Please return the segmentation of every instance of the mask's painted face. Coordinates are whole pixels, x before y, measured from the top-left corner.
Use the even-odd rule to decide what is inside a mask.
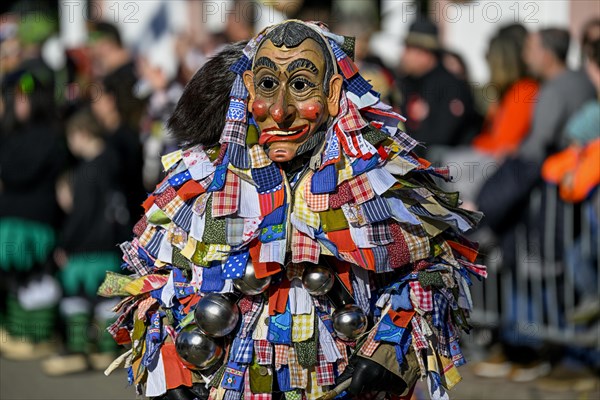
[[[338,74],[334,74],[328,82],[324,82],[325,72],[325,55],[316,41],[308,38],[292,49],[285,46],[277,47],[268,39],[257,51],[252,71],[244,72],[244,82],[250,94],[249,109],[258,125],[260,133],[259,143],[264,146],[269,158],[277,162],[291,161],[296,155],[299,147],[308,140],[329,117],[337,115],[339,106],[339,99],[343,78]],[[323,85],[329,85],[328,95]]]

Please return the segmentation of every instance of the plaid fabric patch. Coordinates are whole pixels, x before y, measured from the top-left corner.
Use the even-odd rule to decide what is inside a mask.
[[[230,92],[230,96],[233,97],[240,99],[244,99],[248,97],[248,92],[243,82],[243,79],[239,74],[235,79]]]
[[[430,245],[429,238],[424,228],[418,225],[400,224],[402,230],[411,255],[411,261],[415,262],[429,257],[430,253]]]
[[[315,319],[314,314],[314,307],[310,314],[292,315],[292,342],[300,342],[305,341],[313,337],[314,333],[314,323]]]
[[[318,363],[315,368],[316,376],[317,380],[317,384],[322,387],[335,384],[335,376],[334,367],[332,363],[327,362],[323,353],[319,348],[318,353]]]
[[[227,244],[233,247],[237,246],[242,244],[244,240],[244,229],[246,220],[238,217],[232,217],[230,218],[226,218],[226,232]]]
[[[432,291],[427,289],[423,288],[418,281],[410,281],[409,284],[411,288],[411,297],[414,306],[419,308],[424,311],[429,312],[433,310],[433,302]]]
[[[356,74],[351,78],[346,81],[348,90],[353,93],[360,97],[364,95],[370,91],[372,87],[360,74]]]
[[[294,210],[293,213],[296,218],[301,221],[312,227],[317,228],[320,226],[320,219],[319,214],[311,211],[308,207],[303,195],[304,187],[299,187],[295,194]],[[300,185],[307,185],[306,180]]]
[[[278,369],[283,365],[288,365],[289,355],[289,348],[290,346],[283,344],[274,344],[274,354],[275,368]]]
[[[352,190],[348,181],[346,181],[338,185],[337,190],[329,195],[329,204],[331,208],[336,209],[341,208],[342,205],[347,203],[353,200]]]
[[[239,204],[240,183],[239,178],[236,174],[230,171],[227,171],[226,180],[225,184],[222,190],[213,193],[212,210],[212,217],[215,218],[226,216],[237,212]]]
[[[232,343],[232,347],[230,353],[230,360],[239,363],[251,363],[253,358],[253,353],[254,341],[249,337],[242,338],[237,336]]]
[[[387,222],[380,222],[368,225],[367,226],[367,237],[369,242],[375,245],[386,245],[394,241]]]
[[[177,194],[174,188],[170,186],[161,193],[156,196],[155,204],[160,208],[164,210],[164,209],[173,199],[177,197]]]
[[[172,221],[179,210],[184,204],[183,200],[177,196],[172,200],[162,209],[167,216],[168,216]]]
[[[390,267],[387,248],[384,246],[377,246],[371,249],[375,260],[375,269],[377,273],[390,272],[394,270]]]
[[[342,341],[338,339],[335,339],[335,343],[339,351],[342,356],[342,359],[338,360],[337,364],[337,368],[338,376],[343,373],[343,372],[346,368],[348,364],[348,357],[347,348],[346,344]]]
[[[321,248],[316,240],[312,239],[308,236],[294,228],[293,227],[292,240],[292,262],[296,263],[307,262],[318,264]]]
[[[131,270],[142,276],[149,274],[151,270],[139,257],[137,251],[133,247],[130,242],[125,242],[120,244],[120,247],[123,253],[123,259],[129,266]]]
[[[379,222],[387,220],[391,218],[391,212],[387,203],[383,198],[377,196],[372,199],[362,204],[361,207],[368,222],[373,223]]]
[[[226,116],[226,121],[246,122],[246,101],[240,98],[231,97],[229,105]]]
[[[247,129],[246,123],[237,121],[226,121],[223,131],[220,138],[220,143],[235,143],[241,146],[245,146],[245,141]]]
[[[338,123],[341,130],[347,134],[351,132],[358,131],[367,126],[368,124],[362,117],[356,105],[352,102],[348,100],[348,110],[346,114],[341,117]]]
[[[311,171],[305,181],[306,182],[303,186],[304,190],[304,196],[307,205],[310,210],[314,212],[319,212],[328,210],[329,196],[331,196],[327,193],[321,194],[313,194],[311,190],[311,186],[310,182],[312,178],[312,171]]]
[[[258,193],[264,193],[276,187],[281,184],[283,180],[281,171],[277,165],[272,163],[267,166],[260,168],[252,168],[252,177],[254,181],[258,188]]]
[[[372,199],[375,194],[372,188],[367,176],[365,174],[361,174],[352,179],[349,180],[349,185],[353,196],[357,204],[361,204],[366,202]]]
[[[422,331],[420,324],[421,316],[416,315],[411,319],[412,331],[412,336],[413,342],[418,350],[422,350],[428,347],[426,338]]]
[[[288,346],[288,363],[290,375],[290,386],[293,388],[299,388],[303,389],[307,387],[308,383],[308,371],[299,364],[294,346]]]
[[[401,131],[394,137],[394,141],[402,148],[402,154],[406,154],[412,151],[419,143],[419,142],[407,134]]]
[[[245,71],[251,68],[252,64],[251,60],[245,55],[242,55],[239,60],[234,63],[230,68],[230,70],[238,75],[242,75]]]
[[[263,168],[273,163],[268,157],[262,145],[256,144],[250,148],[249,153],[252,168]]]
[[[254,342],[254,350],[256,358],[258,364],[263,365],[272,365],[273,361],[273,344],[272,344],[266,340],[258,340]]]
[[[436,328],[441,329],[445,327],[447,308],[448,310],[448,301],[442,294],[438,292],[433,292],[433,304],[432,323]]]
[[[363,345],[360,350],[360,353],[368,357],[372,356],[379,345],[379,342],[378,342],[374,340],[375,336],[377,333],[377,329],[372,329]]]
[[[144,247],[146,247],[154,235],[157,229],[157,227],[150,225],[148,225],[143,234],[139,236],[139,244]]]
[[[252,296],[254,297],[244,296],[238,304],[242,313],[242,323],[241,328],[239,332],[239,337],[246,338],[251,333],[258,318],[262,310],[263,306],[263,296]]]

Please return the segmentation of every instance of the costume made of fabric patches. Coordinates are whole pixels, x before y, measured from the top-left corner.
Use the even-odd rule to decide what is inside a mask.
[[[122,245],[124,261],[134,277],[119,282],[113,275],[105,295],[127,295],[119,320],[109,329],[119,343],[144,343],[150,323],[148,310],[167,314],[157,329],[164,338],[193,322],[194,306],[205,294],[234,292],[239,295],[240,323],[225,340],[226,353],[221,367],[207,376],[212,399],[271,398],[274,387],[290,398],[317,399],[335,386],[335,380],[349,364],[349,351],[385,364],[390,371],[400,371],[405,362],[441,387],[450,388],[461,378],[455,367],[464,363],[458,344],[459,330],[469,328],[467,318],[472,306],[469,290],[471,276],[486,277],[485,267],[475,264],[478,247],[461,236],[477,224],[481,216],[458,208],[458,195],[441,191],[432,177],[448,178],[448,169],[434,168],[412,152],[418,143],[397,127],[405,119],[381,102],[344,50],[345,39],[311,24],[330,46],[344,80],[339,113],[328,126],[324,143],[314,149],[310,161],[298,173],[290,174],[266,156],[262,147],[247,133],[257,130],[246,108],[247,93],[241,83],[243,72],[249,69],[262,35],[250,41],[241,59],[231,69],[238,74],[230,95],[231,102],[219,148],[209,148],[199,145],[163,157],[168,175],[144,203],[145,214],[134,228],[135,239]],[[303,270],[314,264],[326,265],[335,275],[340,289],[375,322],[360,340],[344,340],[333,327],[332,316],[337,302],[328,296],[311,296],[302,283]],[[231,281],[242,276],[251,263],[257,278],[272,277],[267,291],[257,295],[238,294]],[[148,394],[148,363],[140,362],[149,350],[161,344],[160,340],[134,351],[127,365],[133,365],[132,378],[141,393]],[[376,350],[386,343],[386,352]],[[200,373],[191,372],[199,382]]]

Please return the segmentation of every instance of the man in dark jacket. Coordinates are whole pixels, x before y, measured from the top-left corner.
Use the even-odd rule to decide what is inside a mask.
[[[474,108],[474,102],[467,83],[458,79],[444,68],[440,58],[442,47],[439,40],[437,27],[429,20],[425,18],[418,18],[410,27],[405,42],[406,47],[401,60],[401,68],[404,76],[399,82],[403,97],[401,104],[402,112],[407,119],[406,127],[409,134],[429,147],[437,145],[452,146],[465,142],[478,130],[478,118]]]

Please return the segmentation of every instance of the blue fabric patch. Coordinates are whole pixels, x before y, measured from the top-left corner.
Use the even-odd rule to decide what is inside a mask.
[[[405,329],[397,326],[393,323],[388,313],[380,320],[377,332],[374,338],[375,341],[383,341],[397,344],[401,343],[402,336],[405,330]]]
[[[274,188],[283,182],[283,180],[281,172],[275,163],[273,163],[261,168],[255,168],[251,169],[252,178],[257,186],[258,193],[264,193]]]
[[[273,210],[270,214],[265,216],[263,220],[259,226],[259,228],[263,228],[269,226],[282,224],[285,220],[286,212],[286,206],[285,204]]]
[[[384,199],[376,195],[374,198],[364,203],[359,207],[361,207],[368,222],[373,223],[384,221],[391,218],[391,212],[387,203]]]
[[[146,246],[145,248],[148,253],[153,257],[156,258],[165,232],[164,230],[157,230]]]
[[[226,116],[226,120],[231,121],[242,122],[246,122],[246,113],[247,115],[246,103],[244,100],[231,97],[230,101]]]
[[[412,310],[413,308],[412,302],[410,300],[410,293],[408,285],[402,285],[401,288],[402,288],[399,294],[394,294],[391,296],[392,304],[392,309],[396,311],[401,310],[399,309],[406,310]]]
[[[367,160],[360,158],[356,159],[352,164],[353,176],[357,176],[366,172],[376,167],[379,161],[379,155],[375,155]]]
[[[285,224],[279,224],[277,225],[272,225],[261,229],[259,236],[259,240],[263,243],[267,243],[272,242],[277,240],[281,240],[285,238]]]
[[[290,376],[289,367],[286,365],[282,365],[276,372],[277,376],[277,380],[279,387],[280,391],[285,392],[293,390],[291,386],[291,380]]]
[[[213,176],[213,180],[207,189],[207,192],[211,192],[218,191],[222,190],[225,184],[226,175],[227,171],[227,164],[225,162],[217,166]]]
[[[239,278],[243,276],[245,271],[249,256],[249,252],[247,250],[241,252],[231,253],[223,265],[222,270],[222,277],[225,279],[234,279]]]
[[[227,149],[227,154],[230,161],[232,165],[238,168],[243,169],[247,169],[251,168],[250,159],[246,148],[236,143],[229,143]]]
[[[224,286],[224,280],[222,277],[222,268],[220,262],[213,262],[211,267],[204,267],[202,275],[201,292],[209,293],[210,292],[218,292],[222,290]]]
[[[344,81],[348,90],[360,97],[368,93],[373,87],[358,73],[353,76],[349,79]]]
[[[248,92],[243,82],[243,80],[242,76],[238,75],[237,75],[235,79],[234,83],[230,92],[230,96],[233,97],[240,99],[246,99],[248,95]]]
[[[247,365],[242,364],[231,361],[227,364],[221,385],[223,388],[232,390],[241,391],[243,387],[244,376],[247,366]]]
[[[271,317],[270,318],[268,329],[268,335],[267,337],[268,341],[274,344],[283,344],[292,345],[292,333],[291,329],[292,325],[292,315],[289,309],[289,305],[288,305],[285,312]]]
[[[187,170],[170,177],[172,178],[167,179],[171,186],[179,186],[183,184],[189,180],[192,179],[190,172]]]
[[[319,194],[332,193],[336,190],[337,184],[337,173],[334,163],[326,166],[320,170],[315,172],[312,178],[311,183],[311,192],[314,194]]]
[[[253,350],[254,342],[250,335],[249,337],[243,338],[236,336],[232,344],[232,347],[230,353],[230,360],[239,363],[251,363],[253,358]]]
[[[193,200],[189,202],[184,202],[173,218],[173,222],[174,222],[188,233],[190,230],[193,212],[192,203],[193,205]]]
[[[389,266],[388,252],[385,246],[376,246],[371,249],[373,253],[375,260],[376,273],[390,272],[394,270]]]
[[[233,72],[239,75],[241,75],[247,70],[251,68],[251,63],[250,59],[246,56],[242,54],[242,57],[231,66],[230,69]]]
[[[175,295],[178,299],[194,294],[194,288],[190,285],[188,281],[183,275],[182,271],[176,267],[172,269],[173,274],[173,278],[175,290]]]
[[[328,239],[325,233],[320,228],[319,232],[315,232],[315,238],[331,252],[336,258],[340,258],[339,253],[337,247],[332,241]]]

